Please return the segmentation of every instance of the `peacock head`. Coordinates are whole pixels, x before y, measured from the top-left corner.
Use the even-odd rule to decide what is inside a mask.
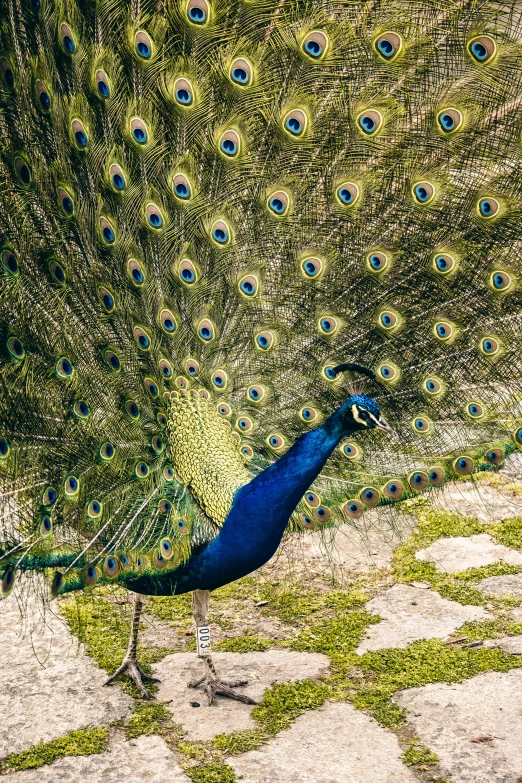
[[[389,434],[393,434],[393,430],[383,417],[377,404],[373,399],[362,394],[352,396],[341,406],[343,427],[350,431],[367,430],[376,428],[383,430]]]

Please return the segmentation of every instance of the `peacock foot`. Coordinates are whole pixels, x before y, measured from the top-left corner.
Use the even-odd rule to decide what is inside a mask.
[[[207,696],[209,706],[213,703],[217,694],[236,700],[246,704],[255,705],[258,703],[248,696],[236,692],[234,688],[240,687],[248,684],[248,680],[225,681],[218,678],[216,672],[212,659],[209,657],[204,657],[205,669],[205,673],[202,677],[192,680],[188,685],[189,688],[196,688],[202,685]]]
[[[154,683],[160,682],[160,680],[146,674],[142,669],[134,657],[126,656],[118,669],[107,680],[103,685],[112,685],[119,676],[126,674],[131,678],[141,695],[145,699],[150,699],[151,695],[143,683],[143,681]]]

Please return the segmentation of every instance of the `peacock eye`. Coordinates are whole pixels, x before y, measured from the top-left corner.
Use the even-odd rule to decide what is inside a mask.
[[[328,45],[328,39],[325,33],[321,31],[311,31],[305,38],[302,45],[303,51],[311,58],[318,61],[323,56],[327,49]]]
[[[444,482],[445,476],[444,470],[438,466],[436,466],[429,469],[428,473],[428,477],[430,484],[437,487],[441,486]]]
[[[345,457],[349,459],[357,459],[360,455],[360,451],[358,446],[354,443],[345,443],[342,447],[342,452]]]
[[[151,343],[150,337],[146,331],[142,327],[136,326],[133,331],[134,338],[137,344],[139,349],[145,351],[149,350]]]
[[[379,316],[379,322],[380,326],[387,330],[392,330],[398,323],[398,318],[396,314],[392,311],[383,311]]]
[[[444,321],[440,321],[435,324],[434,330],[435,336],[439,339],[443,341],[447,341],[454,336],[455,332],[455,328],[451,323]]]
[[[288,210],[290,200],[287,192],[282,190],[273,193],[268,199],[268,208],[276,217],[282,217]]]
[[[115,557],[110,555],[104,560],[103,570],[106,576],[110,578],[113,578],[119,574],[121,566],[119,559]]]
[[[126,182],[125,175],[121,167],[118,164],[114,163],[109,167],[109,175],[111,183],[113,187],[116,191],[121,192],[126,186]]]
[[[280,434],[275,433],[270,435],[267,439],[267,443],[275,450],[279,450],[279,449],[283,448],[285,442],[283,438]]]
[[[388,258],[387,254],[381,251],[372,251],[367,257],[367,263],[370,271],[377,272],[381,272],[387,267],[388,263]]]
[[[178,532],[184,535],[188,533],[189,532],[189,528],[188,527],[183,519],[178,519],[177,524],[177,528]]]
[[[157,398],[159,394],[159,390],[158,386],[154,380],[150,378],[145,378],[144,383],[145,387],[152,398]]]
[[[138,406],[134,400],[127,400],[125,403],[125,410],[127,414],[132,420],[136,420],[140,418],[140,412]]]
[[[164,331],[168,334],[174,333],[177,327],[176,321],[174,316],[172,312],[168,309],[164,309],[160,312],[159,319],[160,323]]]
[[[165,359],[161,359],[159,363],[160,372],[164,378],[168,380],[168,379],[172,378],[173,372],[172,365]],[[166,419],[165,422],[166,425]]]
[[[466,405],[466,411],[468,415],[474,418],[479,418],[483,417],[484,413],[484,409],[482,405],[476,402],[472,402]]]
[[[308,516],[304,514],[300,514],[299,517],[299,521],[302,527],[306,529],[312,530],[315,529],[315,522]]]
[[[174,471],[172,467],[168,466],[166,466],[163,470],[163,475],[166,481],[169,482],[173,481],[174,477]]]
[[[314,421],[317,417],[317,412],[314,408],[310,407],[305,407],[300,410],[300,417],[306,422],[310,422]]]
[[[239,285],[239,291],[247,297],[253,297],[258,293],[259,289],[259,283],[257,277],[254,275],[247,275],[240,280]]]
[[[14,73],[10,63],[7,59],[2,58],[0,61],[0,71],[2,74],[4,83],[6,88],[10,91],[14,90],[15,82]]]
[[[265,390],[262,386],[258,385],[253,385],[248,388],[247,393],[247,397],[253,402],[260,402],[264,398],[265,394]]]
[[[44,514],[41,518],[40,525],[40,535],[44,537],[48,536],[52,531],[52,522],[51,518],[48,514]]]
[[[130,276],[132,283],[137,287],[142,286],[144,281],[145,277],[143,270],[140,264],[134,259],[129,259],[127,266],[128,272]]]
[[[489,451],[484,455],[484,459],[490,464],[494,465],[498,465],[502,463],[503,459],[503,453],[502,449],[498,448],[499,449],[493,449]]]
[[[172,543],[170,539],[166,538],[161,541],[160,545],[160,549],[161,553],[165,559],[170,559],[174,555],[174,551]],[[166,500],[160,501],[171,506],[170,502]]]
[[[252,78],[252,67],[247,59],[243,58],[236,58],[231,64],[229,73],[232,81],[235,84],[242,87],[248,86],[251,82]]]
[[[143,60],[147,60],[151,58],[152,52],[152,42],[148,34],[143,31],[139,31],[135,37],[135,49],[138,56]]]
[[[164,514],[168,514],[171,510],[172,506],[171,502],[168,499],[164,498],[159,501],[158,505],[158,509],[160,513]]]
[[[21,341],[16,337],[12,336],[8,338],[6,345],[7,345],[7,349],[12,359],[16,362],[20,362],[25,356],[25,349]]]
[[[398,375],[398,371],[396,367],[390,363],[379,365],[378,372],[382,379],[386,381],[392,381],[397,379]]]
[[[323,266],[321,260],[315,257],[310,257],[304,259],[301,263],[301,268],[304,274],[308,278],[315,278],[319,276],[322,270]]]
[[[71,216],[74,211],[74,204],[71,195],[67,191],[62,188],[58,188],[58,200],[61,207],[63,211],[67,216]]]
[[[29,165],[25,159],[21,157],[16,157],[14,161],[14,167],[19,180],[22,185],[26,188],[31,184],[32,180],[32,175],[31,170]]]
[[[383,489],[383,493],[387,498],[395,500],[399,499],[403,496],[404,492],[404,486],[400,480],[394,480],[387,482]]]
[[[252,429],[253,424],[251,419],[247,417],[242,417],[238,419],[237,424],[238,429],[243,432],[246,432]]]
[[[80,419],[84,419],[88,417],[90,413],[90,409],[86,402],[81,400],[74,403],[73,410],[74,414]]]
[[[226,403],[220,403],[218,407],[218,413],[223,416],[227,417],[231,415],[232,411],[230,406]]]
[[[420,204],[426,205],[432,202],[435,196],[435,188],[433,184],[427,181],[420,181],[422,182],[415,183],[413,187],[413,193],[415,201]]]
[[[461,128],[463,121],[463,116],[459,109],[453,108],[449,108],[441,111],[437,114],[437,121],[439,126],[443,133],[449,134]]]
[[[186,378],[182,376],[178,376],[175,380],[175,383],[178,388],[183,390],[188,388],[188,382]]]
[[[135,472],[136,476],[140,479],[146,478],[149,473],[149,466],[145,462],[141,461],[136,464],[135,468]]]
[[[107,245],[111,245],[114,244],[116,238],[114,229],[109,221],[103,216],[100,220],[100,229],[103,242]]]
[[[492,274],[490,279],[490,283],[492,287],[495,291],[505,291],[511,287],[513,281],[509,273],[504,271],[499,270],[495,270]]]
[[[230,230],[228,225],[225,221],[221,220],[216,220],[212,226],[211,230],[211,234],[212,238],[217,244],[222,246],[228,244],[230,237]]]
[[[439,253],[434,257],[433,262],[433,266],[436,272],[440,274],[445,275],[450,273],[456,270],[457,264],[455,258],[451,254],[447,253]]]
[[[206,23],[209,17],[209,7],[206,0],[189,0],[187,7],[187,15],[190,22],[196,25],[202,25]]]
[[[490,62],[495,56],[497,49],[494,39],[486,35],[473,37],[467,44],[467,49],[473,60],[481,65]]]
[[[109,98],[110,94],[110,89],[109,80],[107,74],[102,70],[98,70],[96,73],[95,78],[98,95],[103,99]]]
[[[389,31],[381,34],[374,42],[374,47],[377,53],[385,60],[389,62],[393,61],[401,51],[402,47],[402,39],[400,35],[393,32]]]
[[[71,29],[67,24],[62,24],[60,30],[62,47],[66,54],[71,55],[75,53],[76,47],[75,39]]]
[[[173,178],[173,188],[174,194],[177,198],[181,200],[186,201],[190,199],[192,194],[192,191],[190,183],[188,179],[185,175],[181,173],[176,173]]]
[[[491,197],[487,197],[479,200],[477,207],[478,213],[482,218],[488,219],[492,218],[498,215],[500,209],[500,205],[497,199]]]
[[[19,271],[19,267],[17,259],[14,253],[9,249],[5,249],[1,251],[0,257],[0,261],[3,268],[8,274],[12,275],[16,275]]]
[[[53,506],[57,499],[57,495],[56,490],[52,487],[47,487],[44,491],[42,495],[42,505],[47,506]]]
[[[346,502],[342,508],[343,511],[346,516],[353,519],[358,519],[363,515],[364,511],[364,507],[360,501],[354,499]]]
[[[87,132],[82,122],[78,119],[74,119],[71,124],[72,131],[75,144],[78,150],[85,150],[88,145],[88,137]]]
[[[64,490],[65,494],[69,497],[74,497],[78,494],[80,487],[80,481],[74,476],[72,475],[67,477],[64,483]]]
[[[98,518],[102,515],[103,511],[103,504],[96,500],[91,500],[87,507],[87,513],[90,518]]]
[[[48,90],[44,84],[40,81],[37,81],[35,86],[39,107],[43,113],[48,113],[51,108],[51,98]]]
[[[215,331],[212,322],[208,319],[202,319],[199,323],[197,329],[197,333],[200,338],[203,342],[208,342],[212,341],[215,335]]]
[[[240,151],[240,138],[237,132],[233,130],[228,130],[223,133],[220,139],[219,146],[220,151],[228,158],[236,158]]]
[[[430,394],[435,395],[441,392],[442,388],[442,383],[438,378],[432,377],[426,379],[423,384],[424,390]]]
[[[83,580],[86,587],[93,586],[98,580],[100,576],[99,570],[95,567],[91,565],[83,569]]]
[[[112,312],[115,307],[115,301],[113,295],[110,290],[101,284],[97,289],[98,298],[107,312]]]
[[[166,444],[162,437],[159,435],[155,435],[151,441],[151,445],[156,454],[160,454],[165,450]]]
[[[374,136],[382,126],[383,122],[381,113],[377,110],[372,109],[363,112],[357,116],[357,125],[362,132],[368,136]]]
[[[272,347],[274,340],[273,334],[268,331],[263,331],[258,334],[255,339],[256,345],[260,350],[267,351]]]
[[[474,462],[472,458],[467,456],[461,456],[456,459],[453,464],[454,470],[460,475],[468,475],[472,473],[474,468]]]
[[[183,107],[187,107],[191,105],[193,101],[193,89],[190,81],[185,78],[177,78],[174,84],[174,94],[176,102]]]
[[[119,372],[121,368],[121,363],[118,355],[114,351],[110,349],[106,349],[103,353],[103,357],[106,364],[112,372]]]
[[[336,193],[338,200],[345,206],[352,206],[359,200],[359,188],[356,183],[348,182],[344,182],[337,188]]]
[[[423,471],[417,471],[410,475],[409,480],[409,484],[411,488],[416,491],[420,491],[424,489],[428,486],[429,482],[429,478],[427,473]]]
[[[139,118],[136,117],[131,120],[130,127],[131,136],[134,141],[139,145],[144,145],[148,142],[149,136],[148,130],[146,124]]]
[[[183,259],[179,265],[179,276],[181,281],[187,285],[192,285],[197,279],[197,272],[195,267],[193,263],[188,259]]]
[[[57,376],[61,378],[67,378],[71,377],[74,371],[74,367],[72,363],[68,358],[63,357],[58,360],[55,366],[55,371]]]
[[[480,344],[480,348],[483,353],[489,356],[492,356],[498,353],[500,349],[499,343],[497,339],[493,337],[486,337],[481,340]]]
[[[307,127],[308,121],[307,113],[302,109],[294,109],[285,116],[283,126],[286,131],[293,137],[299,137],[303,135]]]
[[[336,319],[329,316],[330,317],[325,317],[320,320],[319,325],[320,330],[325,334],[332,334],[336,331],[338,327],[338,323]]]
[[[114,458],[116,451],[115,447],[109,442],[104,442],[98,451],[102,460],[109,462]]]
[[[9,456],[10,450],[10,446],[8,441],[4,438],[0,438],[0,460],[4,460]]]
[[[64,285],[66,281],[65,273],[63,267],[54,260],[51,260],[49,263],[48,268],[54,282],[60,285]]]
[[[363,504],[369,507],[373,507],[379,504],[380,500],[380,492],[376,488],[372,487],[364,487],[359,494],[359,497]]]

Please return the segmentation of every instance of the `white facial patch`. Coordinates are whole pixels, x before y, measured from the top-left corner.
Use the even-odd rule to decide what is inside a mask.
[[[369,417],[369,419],[365,419],[361,418],[358,414],[358,406],[354,403],[351,407],[353,417],[355,421],[367,427],[370,419],[373,420],[378,427],[379,423],[375,416],[369,411],[365,410]]]

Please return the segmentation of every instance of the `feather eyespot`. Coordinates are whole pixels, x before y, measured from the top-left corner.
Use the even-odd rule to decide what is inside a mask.
[[[502,449],[498,448],[496,449],[492,449],[486,452],[484,458],[489,464],[494,465],[498,465],[502,463],[503,459],[503,453]]]
[[[381,113],[377,110],[370,109],[362,112],[357,116],[357,126],[366,136],[372,136],[376,134],[383,125],[383,119]]]
[[[404,486],[400,480],[392,480],[387,482],[383,489],[383,495],[388,498],[394,500],[398,500],[403,497],[404,491]]]
[[[223,389],[227,387],[228,377],[226,372],[222,370],[218,370],[213,373],[212,378],[212,382],[214,386],[218,389]]]
[[[130,123],[130,130],[132,139],[139,145],[142,146],[146,144],[149,139],[149,135],[147,127],[145,123],[139,117],[134,117]]]
[[[227,158],[235,158],[239,154],[241,145],[239,134],[233,130],[227,130],[222,135],[219,142],[219,149]]]
[[[467,46],[467,51],[475,62],[482,65],[492,61],[495,56],[497,49],[494,39],[486,35],[481,35],[475,37],[468,41]]]
[[[308,120],[307,113],[302,109],[294,109],[285,116],[283,124],[284,129],[292,136],[297,138],[302,136],[305,132],[308,124]]]
[[[373,251],[367,255],[367,264],[370,271],[375,272],[381,272],[388,266],[389,260],[387,254],[382,251]]]
[[[69,378],[73,375],[74,371],[74,367],[71,361],[67,357],[63,357],[58,360],[55,366],[55,371],[57,376],[64,379]]]
[[[228,417],[231,415],[232,411],[231,406],[226,403],[219,403],[218,408],[217,407],[218,412],[221,416]]]
[[[493,337],[484,337],[480,342],[480,348],[481,352],[489,356],[497,355],[500,350],[500,345],[497,339]]]
[[[416,471],[410,475],[408,481],[411,488],[416,491],[420,491],[424,489],[428,486],[429,482],[429,478],[427,473],[423,471]]]
[[[173,374],[173,370],[172,366],[169,361],[165,359],[161,359],[159,363],[159,367],[162,377],[167,380],[171,379]],[[166,426],[166,419],[165,424]]]
[[[484,415],[484,408],[480,403],[476,402],[471,402],[466,405],[466,413],[471,417],[475,419],[481,419]]]
[[[377,505],[380,501],[380,492],[376,488],[372,487],[365,487],[360,491],[359,496],[362,503],[368,507],[373,507]]]
[[[125,175],[121,167],[118,164],[114,163],[109,167],[109,175],[111,184],[114,190],[120,192],[124,190],[126,186],[126,180]]]
[[[191,377],[197,377],[199,374],[199,366],[198,362],[192,359],[187,359],[185,362],[185,369]]]
[[[62,588],[64,583],[64,579],[62,574],[58,572],[55,572],[52,582],[51,589],[51,594],[53,598],[57,596],[60,592]]]
[[[166,447],[166,443],[160,435],[154,435],[151,441],[151,445],[156,454],[160,454],[164,451]]]
[[[107,74],[101,69],[96,71],[95,78],[97,93],[102,99],[108,99],[110,96],[110,83]]]
[[[519,447],[522,447],[522,427],[520,427],[514,432],[513,437],[515,441]]]
[[[158,509],[161,514],[168,514],[172,509],[172,504],[167,498],[163,498],[159,501],[158,505]]]
[[[142,287],[145,277],[143,269],[139,262],[137,260],[130,258],[127,264],[127,269],[132,282],[136,287]]]
[[[310,257],[304,259],[301,263],[301,268],[306,278],[317,278],[321,274],[323,267],[323,262],[318,258],[314,257]]]
[[[178,519],[176,526],[178,532],[184,535],[188,533],[189,532],[189,528],[188,527],[183,519]]]
[[[266,441],[271,448],[275,450],[279,450],[283,448],[285,444],[283,437],[277,433],[272,433],[274,434],[269,435]]]
[[[114,578],[120,573],[121,565],[119,559],[111,555],[109,555],[105,560],[103,566],[103,570],[106,576],[110,578]]]
[[[187,285],[191,285],[197,281],[197,271],[195,265],[188,259],[183,259],[179,265],[178,271],[179,277],[182,282]]]
[[[230,239],[230,230],[228,225],[225,221],[221,220],[216,220],[213,224],[211,228],[211,235],[213,240],[219,245],[223,246],[229,243]]]
[[[0,460],[4,460],[9,456],[10,452],[10,447],[9,443],[4,437],[0,438]]]
[[[91,500],[87,507],[87,514],[91,519],[96,519],[102,516],[103,510],[103,504],[96,500]]]
[[[140,417],[140,411],[138,406],[136,402],[131,399],[126,400],[124,405],[125,411],[131,420],[137,421]]]
[[[24,359],[26,354],[25,349],[22,343],[18,337],[12,336],[8,338],[6,345],[9,353],[12,359],[16,362],[20,362]]]
[[[110,245],[114,244],[116,237],[114,229],[110,222],[105,217],[101,217],[99,225],[100,225],[101,236],[103,241],[106,245]]]
[[[432,428],[432,424],[430,420],[426,417],[422,416],[418,416],[413,420],[412,424],[414,431],[420,433],[426,433],[431,432]]]
[[[289,197],[286,191],[281,190],[275,192],[268,197],[268,208],[275,216],[280,217],[284,216],[287,213],[289,205]]]
[[[36,95],[39,107],[42,112],[46,114],[50,112],[51,106],[51,97],[49,91],[46,87],[41,81],[37,81],[35,85]]]
[[[66,24],[62,24],[60,30],[60,38],[62,47],[64,51],[67,55],[71,55],[75,53],[76,49],[76,44],[74,36],[70,27]]]
[[[500,204],[498,200],[494,198],[490,197],[486,197],[479,200],[477,205],[477,209],[478,213],[482,218],[489,219],[494,217],[498,215],[500,210]]]
[[[54,282],[60,285],[64,285],[66,282],[66,276],[63,267],[59,263],[54,260],[51,260],[48,266],[49,272]]]
[[[40,534],[43,538],[49,536],[52,532],[52,522],[51,518],[48,514],[44,514],[41,518],[40,525]]]
[[[42,495],[42,506],[53,506],[57,499],[57,495],[56,490],[52,487],[47,487],[44,491]]]
[[[474,462],[472,458],[467,456],[461,456],[456,459],[453,464],[454,469],[457,474],[462,476],[466,475],[470,475],[473,471],[474,467]]]
[[[501,270],[495,270],[491,275],[490,280],[490,284],[492,288],[496,291],[505,291],[509,289],[512,285],[513,281],[509,273]]]
[[[210,342],[214,339],[215,335],[215,329],[213,323],[208,319],[202,319],[199,323],[197,327],[197,335],[202,341],[206,343]]]
[[[74,212],[74,203],[71,195],[64,188],[58,188],[58,201],[60,205],[62,210],[66,216],[70,217]]]
[[[359,500],[352,499],[347,501],[342,508],[343,513],[348,517],[353,519],[357,519],[361,517],[364,512],[364,508],[362,504]]]
[[[104,461],[108,462],[112,460],[115,456],[116,450],[113,444],[109,442],[104,442],[100,447],[99,452],[100,458]]]
[[[77,418],[82,419],[86,419],[90,414],[90,409],[87,403],[83,400],[79,400],[74,403],[73,408],[73,412]]]
[[[398,33],[387,31],[378,36],[374,41],[374,48],[378,55],[388,62],[393,61],[401,51],[403,45],[401,36]]]
[[[428,478],[431,485],[436,487],[440,487],[444,483],[445,475],[444,470],[439,466],[434,466],[429,469],[428,474]]]
[[[98,285],[97,290],[98,298],[107,312],[113,312],[115,308],[115,301],[114,296],[110,290],[106,287],[102,285]]]
[[[74,119],[71,124],[72,133],[74,142],[77,149],[82,151],[87,148],[89,139],[88,138],[87,132],[82,122],[78,119]]]
[[[299,414],[301,419],[307,423],[311,423],[317,419],[317,412],[313,407],[305,406],[300,410]]]
[[[336,192],[337,198],[342,205],[351,207],[355,205],[359,199],[360,192],[357,184],[352,182],[345,182],[337,187]]]
[[[138,346],[138,348],[144,351],[148,351],[151,346],[151,340],[149,334],[141,327],[135,325],[133,332],[134,338]]]
[[[414,199],[418,204],[427,205],[433,201],[436,192],[433,184],[427,181],[421,181],[414,184],[412,190]]]
[[[24,187],[29,187],[32,182],[32,176],[31,169],[27,161],[23,157],[17,156],[14,161],[14,165],[15,171],[20,182]]]
[[[15,80],[14,73],[12,67],[10,63],[7,59],[3,58],[0,61],[0,71],[2,74],[5,87],[11,92],[14,88],[15,84]]]
[[[240,57],[242,58],[237,58],[231,63],[229,74],[232,81],[235,84],[242,87],[248,86],[252,80],[252,66],[246,58]]]
[[[336,332],[338,328],[338,320],[330,316],[326,316],[321,318],[319,322],[319,330],[324,334],[332,334]]]
[[[13,251],[7,248],[3,248],[1,252],[0,257],[0,261],[3,268],[7,273],[13,276],[19,274],[19,267],[17,259]]]
[[[246,459],[250,459],[254,456],[254,452],[251,446],[247,444],[243,444],[241,448],[241,453]]]
[[[304,497],[305,502],[310,508],[314,509],[319,507],[321,503],[321,499],[317,494],[312,491],[308,491]]]
[[[248,275],[239,280],[239,287],[240,293],[249,298],[255,296],[259,291],[259,283],[257,277],[254,275]]]
[[[242,417],[237,420],[236,426],[241,432],[246,432],[251,430],[253,425],[252,420],[248,417]]]
[[[150,59],[152,55],[153,50],[152,41],[150,37],[146,32],[142,31],[138,31],[135,36],[135,50],[139,58],[145,61]]]
[[[174,471],[172,467],[170,466],[165,466],[163,470],[163,476],[166,482],[172,482],[174,479]]]
[[[170,539],[166,538],[161,541],[160,546],[160,550],[163,557],[168,560],[172,558],[174,554],[174,550],[173,545]],[[163,501],[167,503],[170,501]]]
[[[79,492],[80,488],[80,482],[74,475],[70,475],[65,479],[64,486],[64,491],[67,497],[71,498],[77,496]]]
[[[91,565],[84,568],[82,572],[84,584],[86,587],[90,587],[96,584],[100,576],[100,573],[99,569]]]
[[[440,394],[443,390],[443,385],[441,380],[435,377],[430,377],[425,379],[423,383],[423,387],[424,391],[431,395],[435,395]]]
[[[188,388],[189,384],[189,383],[186,378],[182,376],[178,376],[175,380],[175,384],[179,389],[184,390]]]
[[[209,20],[209,6],[206,0],[189,0],[187,7],[187,15],[190,22],[195,25],[203,25]]]
[[[159,413],[158,411],[156,418],[158,423],[161,428],[165,428],[167,425],[168,421],[166,415],[160,411]]]
[[[448,108],[440,111],[437,115],[437,122],[442,132],[448,135],[458,130],[462,127],[463,119],[462,113],[457,108]]]
[[[145,462],[141,461],[136,464],[135,468],[135,472],[136,476],[140,479],[146,478],[149,473],[149,466]]]
[[[188,179],[185,175],[181,173],[176,173],[173,178],[173,188],[174,194],[177,198],[181,200],[186,201],[190,199],[192,194],[192,191],[190,183]]]
[[[170,310],[166,308],[160,311],[159,317],[159,321],[162,328],[167,334],[172,334],[176,331],[177,325],[176,319],[173,314]]]
[[[451,254],[447,253],[439,253],[434,256],[433,261],[433,267],[436,272],[440,274],[445,275],[455,271],[457,267],[457,263],[455,258]]]
[[[328,39],[325,33],[321,31],[311,31],[305,38],[302,44],[303,51],[311,58],[315,60],[321,59],[326,51],[328,46]]]
[[[319,506],[319,507],[313,510],[312,514],[315,519],[319,522],[326,524],[330,520],[331,516],[331,512],[329,508],[323,506]]]
[[[261,401],[264,397],[266,392],[264,388],[260,385],[253,385],[248,388],[247,392],[247,396],[249,400],[256,403]]]
[[[103,358],[105,363],[111,371],[115,372],[119,372],[121,368],[121,363],[118,355],[111,349],[107,349],[103,351]]]
[[[268,350],[273,346],[274,338],[272,333],[268,331],[264,331],[257,334],[255,338],[255,343],[257,348],[264,351]]]
[[[437,338],[442,341],[447,341],[455,336],[455,327],[450,322],[446,321],[440,321],[435,324],[434,329],[434,333]]]
[[[391,310],[385,310],[380,313],[378,319],[379,326],[383,328],[389,332],[399,325],[399,319],[397,314]]]
[[[145,387],[152,398],[157,398],[159,394],[159,389],[157,383],[153,379],[149,378],[145,378],[144,383]]]
[[[358,446],[354,443],[344,443],[341,447],[342,454],[347,458],[352,460],[360,457],[360,450]]]
[[[8,568],[5,572],[2,578],[1,583],[1,592],[3,596],[7,596],[11,591],[14,585],[15,581],[15,573],[12,568]]]
[[[327,380],[332,382],[339,379],[339,375],[334,371],[334,365],[325,365],[322,370],[322,376]]]
[[[176,102],[183,107],[189,107],[193,102],[193,94],[194,94],[192,85],[188,79],[181,77],[174,81],[174,94]]]
[[[385,381],[391,382],[398,380],[399,375],[399,371],[397,367],[393,364],[391,362],[387,362],[380,365],[378,369],[378,375]]]
[[[304,514],[299,514],[299,524],[304,528],[310,530],[314,530],[316,526],[314,521],[309,516]]]
[[[207,391],[209,390],[204,389],[200,389],[199,391],[199,395],[201,399],[206,400],[210,400],[210,392]]]

